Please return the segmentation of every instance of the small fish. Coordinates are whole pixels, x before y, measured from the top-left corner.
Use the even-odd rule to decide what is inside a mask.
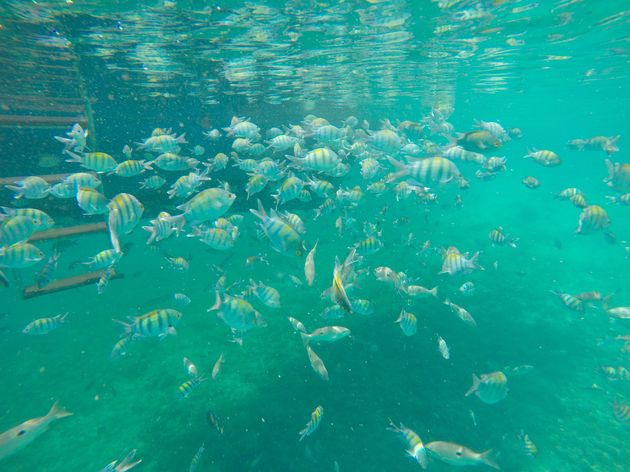
[[[341,276],[344,266],[341,265],[337,256],[335,259],[335,267],[334,267],[332,284],[330,293],[332,301],[337,304],[345,311],[352,314],[352,307],[343,284],[343,281]]]
[[[404,310],[402,310],[398,318],[395,322],[399,324],[401,329],[406,336],[412,336],[416,334],[417,328],[417,320],[415,315]]]
[[[312,286],[315,278],[316,273],[315,268],[315,260],[314,260],[317,248],[318,240],[311,250],[307,255],[305,262],[304,270],[305,276],[308,286]]]
[[[423,297],[430,296],[437,297],[437,292],[438,286],[431,288],[433,289],[428,289],[422,286],[418,285],[407,285],[402,287],[403,291],[408,295],[414,297]]]
[[[102,295],[105,289],[108,285],[111,277],[115,275],[115,265],[111,265],[106,268],[103,271],[97,282],[97,291],[98,295]]]
[[[322,360],[308,344],[305,346],[309,360],[309,361],[313,370],[325,381],[329,381],[329,375],[327,370]]]
[[[459,306],[452,302],[448,299],[445,299],[443,303],[449,307],[461,320],[468,324],[472,326],[476,326],[476,322],[470,313],[465,309]]]
[[[476,288],[473,282],[469,281],[464,283],[460,286],[458,290],[465,296],[472,296],[475,292]]]
[[[266,285],[261,282],[257,282],[250,280],[249,290],[256,296],[261,303],[270,308],[276,308],[276,309],[281,307],[280,296],[279,292],[274,288]]]
[[[292,326],[295,332],[306,333],[306,329],[304,325],[298,320],[292,317],[288,317],[288,319]]]
[[[534,370],[534,366],[530,365],[521,365],[513,367],[509,366],[504,367],[503,372],[504,370],[505,374],[511,377],[518,377],[529,374]]]
[[[58,261],[60,254],[56,249],[42,268],[37,274],[36,279],[36,284],[39,289],[42,289],[53,281],[58,267]]]
[[[185,306],[190,304],[191,300],[188,296],[183,293],[175,293],[173,296],[174,301],[181,306]]]
[[[521,430],[519,437],[522,443],[524,450],[528,456],[533,457],[537,456],[538,452],[537,446],[535,444],[530,438],[528,434]]]
[[[450,351],[448,346],[445,340],[439,335],[437,336],[438,340],[438,345],[439,351],[442,356],[447,361],[450,357]]]
[[[224,353],[221,353],[221,354],[215,363],[213,367],[211,376],[212,380],[215,380],[219,374],[221,370],[222,366],[224,362]]]
[[[175,270],[182,271],[186,271],[190,268],[189,263],[185,258],[181,257],[166,257],[167,260]]]
[[[51,331],[59,328],[65,321],[69,313],[64,313],[66,314],[56,316],[37,319],[28,324],[22,331],[24,334],[37,335],[43,335],[47,334]]]
[[[195,472],[199,466],[199,464],[201,461],[202,456],[205,450],[205,443],[202,443],[202,444],[197,451],[193,457],[191,463],[189,467],[189,472]]]
[[[119,464],[117,460],[113,461],[99,472],[125,472],[134,468],[142,462],[142,459],[136,460],[134,461],[137,451],[136,449],[132,449]]]
[[[406,427],[401,422],[400,426],[396,426],[390,418],[390,425],[387,429],[393,432],[400,434],[408,446],[407,453],[409,456],[415,459],[422,469],[426,469],[428,465],[428,460],[426,448],[418,435],[412,430]]]
[[[341,326],[327,326],[314,330],[311,334],[301,333],[302,339],[305,345],[313,342],[316,343],[332,343],[350,336],[351,332],[349,329]]]
[[[196,387],[206,380],[206,378],[200,377],[195,377],[181,384],[178,388],[177,397],[181,400],[187,398],[192,392]]]
[[[470,396],[473,392],[483,402],[490,405],[497,403],[506,397],[508,392],[507,382],[507,378],[503,372],[499,371],[486,374],[483,374],[479,377],[473,373],[472,380],[472,387],[466,392],[465,396]]]
[[[189,376],[193,377],[198,377],[198,370],[196,366],[186,357],[184,357],[183,360],[183,364],[186,371]]]
[[[123,336],[116,342],[111,352],[111,357],[112,359],[126,355],[127,351],[128,344],[132,341],[132,336]]]
[[[301,441],[307,436],[311,435],[318,427],[321,421],[323,414],[323,407],[318,405],[311,415],[311,418],[304,428],[299,432],[300,436],[299,442]]]
[[[209,425],[212,426],[222,435],[224,434],[224,427],[221,422],[219,417],[212,410],[208,410],[206,413],[206,420]]]

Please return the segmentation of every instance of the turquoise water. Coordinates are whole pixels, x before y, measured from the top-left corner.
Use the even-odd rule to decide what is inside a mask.
[[[182,234],[148,246],[144,227],[163,210],[175,215],[186,198],[169,199],[165,191],[185,172],[151,171],[129,179],[100,173],[107,200],[124,191],[137,197],[146,208],[134,231],[120,237],[124,255],[114,268],[124,277],[111,280],[99,296],[95,283],[28,299],[21,296],[57,246],[62,249],[55,281],[88,272],[80,263],[112,245],[108,231],[34,243],[46,256],[30,268],[0,267],[11,285],[0,289],[0,331],[2,342],[0,432],[46,413],[54,401],[73,413],[19,451],[0,459],[0,471],[99,470],[137,448],[138,471],[187,471],[200,445],[206,444],[197,471],[402,471],[422,468],[404,454],[409,445],[387,429],[390,419],[411,428],[424,442],[449,441],[480,452],[492,448],[491,458],[507,471],[628,471],[628,421],[615,416],[612,403],[630,404],[630,379],[611,381],[601,373],[601,366],[630,367],[627,350],[617,336],[628,334],[628,321],[614,319],[599,302],[587,302],[584,313],[570,310],[551,292],[612,294],[610,308],[628,306],[628,208],[605,198],[624,194],[607,186],[605,159],[627,163],[628,93],[628,12],[625,2],[374,2],[228,2],[220,7],[199,2],[5,2],[0,7],[0,61],[7,72],[0,80],[2,177],[82,172],[80,165],[68,163],[55,136],[66,136],[76,119],[89,131],[88,146],[124,161],[123,145],[134,147],[133,159],[152,158],[136,147],[158,127],[187,134],[179,154],[190,158],[194,145],[205,147],[199,170],[219,152],[230,154],[233,140],[222,131],[234,116],[249,117],[264,137],[269,128],[301,124],[309,135],[311,114],[341,128],[350,115],[360,122],[334,148],[351,169],[338,178],[293,168],[297,176],[329,179],[335,190],[360,186],[365,195],[355,208],[332,194],[337,209],[314,221],[314,211],[325,200],[313,194],[312,202],[291,201],[279,207],[302,217],[306,227],[302,256],[281,254],[257,234],[256,197],[269,209],[281,178],[247,201],[245,190],[248,174],[230,164],[196,190],[229,186],[237,198],[225,215],[243,214],[233,249],[218,251]],[[506,156],[506,169],[487,181],[475,178],[478,164],[453,160],[471,187],[461,190],[456,183],[425,182],[438,201],[426,204],[413,196],[399,202],[386,175],[393,170],[386,157],[408,162],[403,151],[355,153],[346,149],[367,139],[363,120],[369,121],[369,133],[380,129],[387,118],[401,137],[398,121],[409,120],[425,124],[420,159],[429,156],[430,141],[446,153],[456,132],[472,131],[475,118],[523,131],[487,156]],[[375,313],[325,321],[319,314],[334,303],[320,293],[331,286],[335,256],[343,260],[353,245],[366,236],[363,223],[378,223],[383,248],[352,265],[362,275],[348,297],[371,301]],[[215,302],[214,286],[225,273],[229,295],[238,296],[252,278],[279,290],[282,308],[270,309],[254,298],[247,298],[268,323],[245,333],[241,346],[217,314],[206,311]],[[124,357],[110,358],[123,329],[111,319],[125,320],[159,308],[175,308],[184,314],[173,337],[132,340]],[[0,205],[12,208],[34,207],[47,212],[59,227],[104,221],[107,215],[85,216],[74,198],[14,199],[8,189],[1,190]],[[324,382],[312,369],[301,340],[286,318],[300,319],[308,331],[333,324],[351,329],[350,338],[312,346],[326,366],[330,379]],[[589,204],[602,205],[612,222],[606,229],[575,235],[581,208],[553,196],[569,186],[582,190]],[[492,406],[467,393],[472,375],[501,371],[508,373],[508,396]],[[438,288],[437,297],[411,299],[373,276],[380,265],[404,272],[414,284]],[[479,254],[480,269],[468,275],[440,275],[444,248]],[[204,381],[185,399],[177,399],[178,387],[189,378],[181,360],[187,356],[207,378],[222,352],[225,360],[217,379]],[[567,148],[570,139],[620,135],[617,153]],[[66,324],[43,336],[29,336],[21,332],[33,320],[69,312]],[[555,150],[563,163],[548,168],[522,157],[532,148]],[[395,321],[403,308],[417,316],[417,334],[407,337]],[[304,258],[318,240],[314,286],[304,283]],[[445,137],[429,124],[431,110],[440,110],[455,129]],[[384,168],[374,180],[361,178],[360,161],[374,156]],[[319,404],[325,411],[317,430],[300,442],[298,436]],[[499,226],[518,240],[515,247],[491,244],[488,233]],[[467,326],[442,302],[448,298],[471,313],[478,326]],[[159,191],[139,189],[139,182],[156,173],[168,181]],[[428,471],[458,470],[429,452]],[[191,268],[175,271],[165,256],[184,256]],[[339,234],[335,220],[349,216],[358,221]],[[221,419],[223,435],[206,421],[209,409]],[[286,166],[285,152],[266,152],[255,161],[269,157]],[[534,365],[527,375],[510,375],[508,366]],[[366,187],[381,179],[388,190],[372,196]],[[441,358],[436,335],[447,341],[451,359]],[[520,181],[529,175],[538,178],[541,187],[529,190]],[[473,281],[476,293],[465,297],[458,289],[465,281]],[[539,452],[530,456],[520,434],[526,432]],[[301,146],[307,152],[322,145],[307,136]],[[184,292],[192,303],[178,307],[172,297]],[[202,133],[220,129],[223,137],[213,142]],[[260,255],[269,262],[248,264],[247,257]],[[298,276],[304,284],[296,286],[288,275]]]

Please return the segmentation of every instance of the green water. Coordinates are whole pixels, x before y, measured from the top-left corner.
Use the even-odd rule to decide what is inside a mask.
[[[589,303],[584,313],[573,312],[549,291],[614,293],[610,307],[630,305],[628,265],[629,207],[611,203],[604,197],[622,194],[606,186],[605,151],[573,151],[566,146],[570,139],[622,135],[611,161],[626,163],[629,114],[628,9],[624,1],[552,1],[519,13],[527,2],[356,2],[226,2],[221,8],[202,2],[1,2],[0,11],[0,63],[7,72],[0,79],[0,177],[80,172],[80,166],[64,162],[57,136],[65,136],[72,124],[37,128],[28,117],[73,115],[60,104],[65,97],[82,110],[90,102],[96,148],[123,161],[122,147],[145,140],[157,126],[187,133],[186,157],[196,143],[205,147],[202,162],[231,149],[232,137],[210,142],[202,132],[229,126],[232,115],[250,117],[262,130],[298,124],[310,113],[340,127],[350,114],[378,129],[380,119],[422,121],[434,107],[452,106],[448,120],[459,132],[471,131],[474,118],[496,122],[524,133],[488,155],[507,156],[507,169],[486,182],[475,178],[476,164],[455,161],[471,188],[460,190],[456,184],[430,185],[438,202],[397,201],[391,184],[382,196],[369,195],[357,158],[349,156],[350,172],[344,177],[326,177],[336,189],[360,186],[366,195],[358,207],[345,210],[359,222],[339,235],[334,222],[345,214],[341,201],[333,213],[312,220],[322,198],[280,206],[305,220],[307,251],[318,241],[315,285],[295,287],[288,275],[304,278],[304,258],[279,254],[256,235],[255,198],[245,200],[246,174],[231,164],[199,189],[229,184],[238,197],[227,215],[245,215],[233,248],[218,252],[185,235],[147,246],[144,226],[163,209],[175,215],[184,199],[169,200],[165,191],[183,172],[156,171],[169,181],[160,191],[139,190],[139,182],[153,172],[127,179],[102,174],[103,192],[109,199],[121,191],[136,195],[146,209],[133,233],[121,237],[125,254],[115,269],[124,277],[112,280],[100,296],[94,284],[29,299],[22,298],[58,241],[36,242],[45,260],[27,269],[1,268],[11,285],[0,289],[0,432],[46,413],[54,401],[75,414],[52,424],[49,431],[0,463],[1,471],[95,471],[137,449],[138,471],[186,471],[202,443],[206,445],[197,471],[391,471],[422,470],[405,452],[407,445],[387,429],[389,418],[414,430],[424,442],[451,441],[478,451],[493,449],[492,458],[506,471],[629,471],[628,426],[614,416],[612,402],[630,403],[630,380],[609,381],[599,370],[601,366],[630,366],[629,353],[615,337],[628,334],[628,321],[612,320],[598,302]],[[364,237],[363,224],[381,219],[383,249],[357,263],[357,269],[370,269],[349,296],[372,301],[375,313],[328,321],[319,314],[333,302],[319,295],[331,285],[335,255],[343,260],[351,246]],[[222,272],[230,283],[260,280],[280,291],[282,308],[274,310],[252,300],[269,325],[246,333],[242,346],[234,342],[228,326],[207,310],[214,302],[214,286]],[[125,356],[112,360],[110,354],[123,329],[113,321],[171,306],[184,314],[173,337],[133,340]],[[301,340],[286,319],[296,317],[309,329],[336,324],[351,329],[350,339],[314,346],[331,376],[325,383],[311,368]],[[608,213],[616,242],[607,241],[603,231],[575,235],[580,209],[553,196],[566,187],[576,187]],[[80,263],[111,245],[108,232],[65,238],[56,280],[87,272]],[[509,395],[493,406],[474,396],[465,397],[472,376],[526,364],[535,366],[531,374],[508,377]],[[1,206],[42,208],[61,226],[103,221],[103,216],[84,217],[74,199],[16,200],[2,188]],[[478,256],[483,269],[464,276],[439,275],[443,257],[434,249],[419,253],[426,240],[435,248],[455,247]],[[409,301],[372,274],[377,266],[388,266],[426,287],[438,286],[438,296]],[[187,356],[206,377],[222,352],[226,358],[218,378],[201,383],[186,399],[177,400],[177,387],[189,378],[181,363]],[[21,332],[31,320],[69,312],[67,323],[45,336],[28,336]],[[549,169],[523,157],[531,148],[555,150],[563,162]],[[417,316],[417,334],[407,338],[395,322],[403,307]],[[499,225],[518,240],[516,248],[492,245],[487,234]],[[300,442],[299,433],[318,404],[325,410],[318,429]],[[447,297],[473,314],[478,327],[466,326],[442,302]],[[539,449],[535,457],[528,456],[518,435],[524,430]],[[190,270],[174,271],[164,255],[186,257]],[[257,195],[268,209],[280,180]],[[223,436],[205,419],[211,409],[225,426]],[[62,159],[50,169],[37,164],[46,152]],[[431,457],[428,471],[460,470]],[[440,357],[437,334],[449,343],[450,360]],[[457,289],[466,281],[474,281],[476,292],[467,298]],[[410,33],[404,42],[387,43],[384,33]],[[527,189],[520,181],[531,174],[541,182],[538,189]],[[171,297],[184,292],[193,302],[178,308]],[[247,257],[264,254],[270,264],[246,264]],[[427,130],[425,138],[446,147],[447,140]],[[479,19],[461,19],[474,12],[488,13]],[[284,153],[263,154],[282,162]],[[319,147],[309,137],[303,149]],[[393,224],[400,217],[410,218],[406,225]],[[385,172],[392,167],[380,156]]]

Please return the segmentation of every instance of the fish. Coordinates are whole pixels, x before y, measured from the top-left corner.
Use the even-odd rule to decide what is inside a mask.
[[[302,322],[292,317],[288,317],[288,319],[292,326],[295,332],[306,333],[306,329]]]
[[[323,415],[323,407],[318,405],[311,415],[311,418],[304,428],[299,432],[300,437],[298,441],[302,441],[306,437],[311,435],[318,427],[322,419]]]
[[[173,296],[174,301],[178,304],[182,306],[186,306],[190,304],[191,300],[186,294],[182,293],[175,293]]]
[[[120,193],[113,198],[107,205],[108,211],[108,227],[110,235],[110,239],[114,250],[120,254],[121,248],[119,240],[121,234],[129,234],[139,222],[144,211],[144,207],[140,201],[133,195],[125,193]]]
[[[487,404],[491,405],[497,403],[505,398],[508,392],[507,381],[506,375],[502,371],[499,371],[486,374],[483,374],[479,377],[473,373],[472,380],[472,387],[466,392],[465,396],[468,396],[474,393],[480,400]]]
[[[448,346],[445,340],[439,335],[437,335],[438,343],[438,348],[440,353],[445,360],[448,360],[450,357],[450,351]]]
[[[36,176],[31,176],[17,181],[12,184],[5,185],[6,188],[14,192],[13,198],[17,200],[24,198],[25,199],[44,199],[51,193],[52,189],[50,185],[43,178]]]
[[[32,244],[27,242],[19,243],[6,247],[0,247],[0,267],[19,269],[30,267],[44,259],[44,253],[38,248]]]
[[[390,425],[387,429],[395,433],[399,434],[408,445],[407,454],[415,460],[420,465],[422,469],[427,469],[428,463],[427,451],[420,437],[412,430],[404,426],[401,422],[398,427],[390,418]]]
[[[468,275],[475,269],[484,270],[477,262],[479,252],[476,252],[472,257],[468,258],[468,253],[461,254],[457,248],[453,247],[450,247],[444,251],[442,268],[439,274],[448,274],[452,276],[459,275]]]
[[[201,461],[201,459],[205,450],[205,443],[202,443],[201,445],[193,457],[191,461],[191,463],[189,467],[189,472],[195,472],[198,468]]]
[[[69,313],[66,313],[62,315],[57,315],[53,317],[49,317],[41,318],[35,320],[30,323],[21,331],[25,334],[36,335],[42,335],[47,334],[53,330],[57,329],[63,324],[64,324]]]
[[[437,292],[438,286],[431,288],[433,289],[428,289],[422,286],[418,285],[407,285],[402,287],[402,290],[408,295],[416,298],[421,297],[431,296],[435,297],[437,296]]]
[[[182,383],[178,388],[177,395],[178,399],[182,400],[188,397],[193,391],[195,389],[203,382],[208,379],[201,377],[196,376]]]
[[[500,468],[497,463],[492,460],[489,456],[493,450],[489,450],[479,453],[474,451],[464,446],[454,443],[442,441],[434,441],[426,444],[426,448],[430,456],[448,464],[458,466],[469,466],[486,465],[498,470]]]
[[[206,413],[206,420],[208,424],[208,425],[213,426],[222,436],[224,433],[224,427],[221,422],[220,418],[218,417],[214,411],[210,410],[209,409]]]
[[[40,222],[32,216],[20,215],[15,215],[7,218],[0,226],[0,247],[5,246],[11,246],[15,244],[26,242],[38,229],[40,226]]]
[[[39,271],[36,276],[36,284],[39,289],[43,288],[50,284],[55,278],[56,273],[58,266],[58,260],[60,256],[60,252],[58,250],[54,250],[53,254],[49,258],[45,265]]]
[[[301,337],[305,345],[312,343],[333,343],[350,336],[351,332],[349,329],[341,326],[324,326],[326,327],[319,328],[310,333],[301,332]]]
[[[415,315],[404,310],[402,310],[400,314],[395,323],[398,323],[401,329],[406,336],[412,336],[416,334],[417,328],[417,320]]]
[[[170,335],[176,335],[176,326],[182,318],[182,314],[174,309],[167,308],[165,309],[157,309],[140,316],[134,317],[128,317],[130,321],[129,323],[114,319],[113,321],[120,324],[124,327],[124,335],[131,335],[132,339],[155,337],[161,340]]]
[[[310,346],[311,345],[306,344],[305,347],[310,364],[313,370],[317,373],[320,378],[325,381],[329,381],[329,375],[327,370],[322,360],[321,359]]]
[[[0,460],[6,458],[22,449],[28,445],[47,430],[50,424],[59,419],[73,415],[59,407],[58,402],[55,402],[45,416],[30,419],[0,434]]]
[[[317,249],[318,242],[317,240],[315,244],[306,256],[304,268],[305,278],[307,282],[308,286],[312,286],[314,282],[316,274],[315,265],[315,257]]]
[[[523,158],[531,158],[542,166],[547,167],[557,166],[561,164],[561,160],[559,156],[555,152],[547,150],[532,150],[527,153]]]
[[[330,293],[331,301],[335,303],[348,313],[352,313],[352,306],[345,289],[341,274],[343,268],[336,256],[335,259],[335,263],[331,288]]]
[[[250,279],[249,291],[256,296],[261,303],[270,308],[277,309],[281,307],[280,296],[279,292],[274,288],[266,285],[261,282],[256,282]]]
[[[472,316],[467,310],[460,306],[452,302],[448,299],[445,299],[443,303],[447,306],[463,321],[468,324],[472,326],[476,326],[476,322]]]
[[[221,354],[215,363],[213,367],[211,376],[212,380],[215,380],[218,376],[221,370],[222,366],[224,362],[224,353],[221,353]]]
[[[475,293],[476,289],[476,288],[473,282],[469,281],[468,281],[466,282],[465,282],[460,286],[458,290],[465,296],[471,296]]]
[[[589,205],[584,207],[579,217],[578,226],[576,230],[576,234],[587,234],[592,230],[597,230],[607,228],[611,223],[607,213],[600,205]]]
[[[120,463],[116,460],[113,461],[99,472],[125,472],[134,468],[142,462],[142,459],[135,460],[137,450],[133,449],[126,455]]]
[[[534,442],[530,438],[528,434],[521,430],[519,434],[519,439],[521,440],[523,448],[526,454],[531,457],[536,457],[538,454],[538,449]]]
[[[185,358],[184,356],[183,361],[184,368],[187,374],[192,377],[198,377],[198,370],[196,366],[186,357]]]

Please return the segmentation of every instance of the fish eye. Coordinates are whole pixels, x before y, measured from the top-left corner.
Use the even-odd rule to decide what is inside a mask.
[[[25,429],[18,431],[17,436],[22,436],[27,433],[27,430],[23,430]]]

